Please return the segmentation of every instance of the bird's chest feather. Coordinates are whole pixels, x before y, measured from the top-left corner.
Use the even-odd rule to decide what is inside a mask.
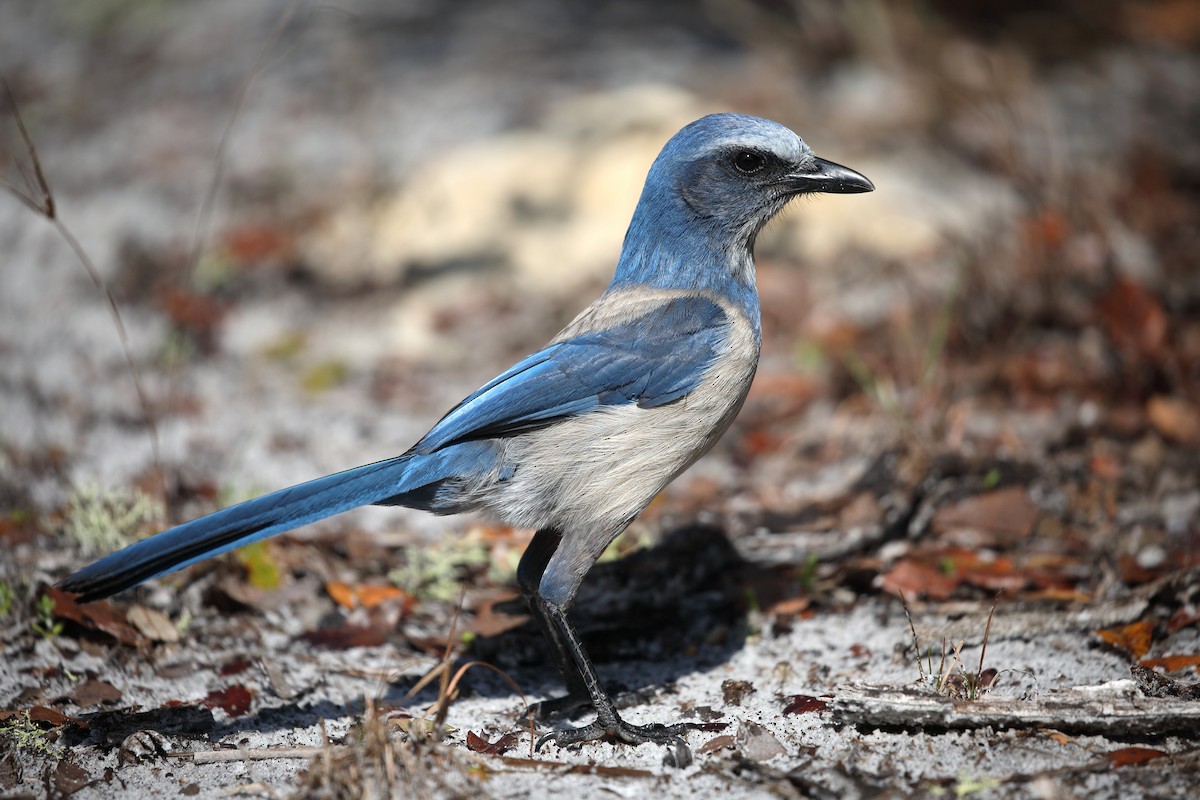
[[[505,461],[516,466],[511,478],[496,493],[489,506],[512,525],[561,527],[625,525],[670,481],[706,452],[727,428],[742,405],[757,367],[760,340],[756,328],[744,315],[730,312],[720,347],[696,388],[673,403],[646,409],[634,403],[606,406],[526,435],[515,437],[506,444]]]

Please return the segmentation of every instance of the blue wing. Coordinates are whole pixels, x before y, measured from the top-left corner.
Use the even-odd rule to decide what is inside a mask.
[[[582,414],[601,406],[634,403],[646,409],[674,402],[695,388],[714,359],[728,324],[726,312],[718,303],[703,297],[674,298],[621,325],[556,342],[521,361],[468,397],[436,424],[409,452],[428,453],[458,442],[503,437],[545,425],[560,418]]]

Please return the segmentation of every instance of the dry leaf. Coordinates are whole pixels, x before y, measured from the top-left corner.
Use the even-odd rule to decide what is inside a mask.
[[[1153,623],[1147,619],[1127,625],[1093,631],[1097,636],[1110,645],[1126,652],[1136,659],[1140,659],[1149,651],[1153,637]]]
[[[1053,730],[1046,730],[1042,732],[1048,737],[1052,739],[1061,745],[1065,745],[1070,744],[1073,740],[1071,737],[1061,732]]]
[[[387,641],[392,632],[392,627],[381,625],[344,625],[337,628],[320,629],[302,634],[300,638],[314,645],[334,649],[347,649],[353,647],[372,647],[381,645]],[[442,642],[443,650],[445,642],[443,638]]]
[[[815,697],[804,695],[794,695],[789,698],[788,704],[783,708],[783,715],[793,714],[816,713],[826,710],[827,704],[825,701]]]
[[[115,703],[122,699],[122,692],[108,682],[97,680],[86,680],[75,687],[69,696],[76,705],[82,707],[87,707],[105,703]]]
[[[57,764],[54,773],[54,786],[59,797],[66,797],[82,789],[91,783],[91,776],[81,767],[64,759]]]
[[[466,745],[471,751],[490,755],[501,755],[519,742],[519,735],[511,732],[501,736],[494,742],[489,743],[486,739],[468,730],[466,737]]]
[[[126,620],[144,636],[151,641],[169,643],[179,642],[180,636],[179,630],[165,615],[158,611],[139,605],[135,605],[126,612]]]
[[[363,584],[357,586],[330,580],[326,585],[326,590],[332,599],[344,608],[352,610],[361,606],[369,609],[391,600],[405,600],[405,614],[410,610],[410,604],[415,602],[415,598],[409,593],[398,587],[386,584]]]
[[[1109,335],[1118,348],[1129,352],[1138,357],[1156,359],[1161,355],[1165,345],[1168,328],[1167,316],[1156,298],[1136,283],[1121,277],[1098,301],[1097,308],[1100,317]]]
[[[210,692],[202,702],[207,708],[221,708],[231,717],[238,717],[247,713],[252,705],[253,695],[249,689],[239,684]]]
[[[936,568],[912,559],[905,558],[900,561],[882,577],[882,586],[883,590],[896,595],[902,594],[911,597],[926,597],[936,600],[947,600],[959,585],[959,581]]]
[[[994,543],[1012,543],[1025,539],[1033,532],[1039,513],[1023,487],[1013,486],[982,494],[971,496],[954,503],[944,505],[935,512],[930,527],[936,534],[943,535],[968,534],[983,538],[983,543],[971,538],[966,541],[972,546]]]
[[[697,750],[697,755],[707,755],[721,750],[733,748],[735,744],[734,736],[726,734],[715,737]]]
[[[1159,395],[1151,398],[1147,403],[1147,414],[1153,427],[1164,437],[1184,445],[1200,445],[1200,410],[1182,398]]]
[[[1146,659],[1139,661],[1140,665],[1151,669],[1161,668],[1168,672],[1176,672],[1184,669],[1200,667],[1200,653],[1190,655],[1177,655],[1151,659]]]
[[[115,638],[123,644],[136,644],[142,641],[142,637],[107,600],[80,605],[74,600],[75,596],[51,586],[45,593],[55,601],[54,616],[70,620],[86,628],[101,631]]]
[[[1113,767],[1120,767],[1145,763],[1168,754],[1158,749],[1139,747],[1125,747],[1106,754]]]

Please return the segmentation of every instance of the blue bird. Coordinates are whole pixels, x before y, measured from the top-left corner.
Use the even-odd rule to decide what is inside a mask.
[[[545,734],[560,746],[605,738],[632,744],[655,742],[681,747],[686,724],[633,726],[619,716],[566,614],[583,579],[605,549],[669,482],[702,456],[725,431],[743,404],[757,367],[762,336],[752,248],[758,233],[793,197],[811,193],[872,192],[872,182],[855,171],[815,156],[800,136],[776,122],[735,114],[714,114],[690,123],[670,139],[651,166],[609,288],[544,348],[525,358],[463,400],[404,454],[271,493],[169,529],[97,561],[66,578],[59,586],[90,601],[199,561],[365,504],[398,505],[444,514],[475,511],[536,532],[518,567],[517,582],[561,669],[570,694],[537,706],[538,717],[590,703],[598,716],[592,724]]]

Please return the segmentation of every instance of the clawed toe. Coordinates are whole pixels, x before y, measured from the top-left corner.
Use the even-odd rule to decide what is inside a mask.
[[[683,733],[698,726],[691,723],[680,723],[671,725],[651,724],[640,726],[630,724],[619,718],[608,725],[598,720],[586,726],[577,728],[552,731],[540,737],[534,746],[537,751],[548,741],[552,741],[559,747],[567,747],[585,742],[609,739],[633,745],[653,743],[667,746],[671,751],[666,760],[670,765],[683,767],[691,762],[691,752],[682,738]]]

